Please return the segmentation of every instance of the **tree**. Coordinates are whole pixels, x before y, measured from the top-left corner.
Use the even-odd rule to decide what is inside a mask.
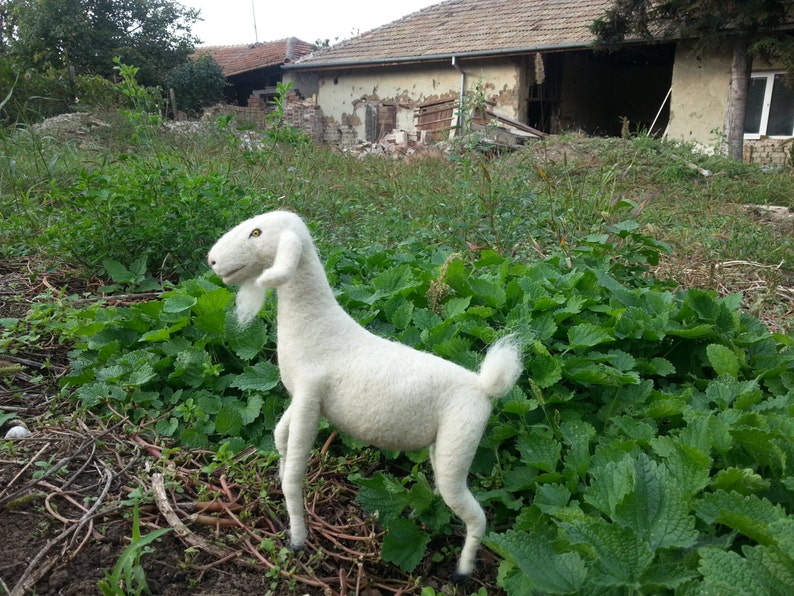
[[[744,128],[748,92],[754,56],[782,62],[788,70],[794,73],[794,39],[782,26],[794,20],[794,2],[790,0],[613,0],[612,6],[590,26],[597,39],[597,45],[606,48],[614,48],[623,44],[628,37],[662,40],[692,39],[699,50],[715,48],[730,48],[732,55],[730,88],[723,133],[726,140],[728,154],[736,159],[742,160]]]
[[[227,83],[220,66],[210,55],[205,53],[178,66],[170,72],[165,81],[166,87],[174,89],[178,107],[182,111],[195,115],[203,108],[216,103],[222,100]]]
[[[136,65],[140,70],[138,77],[142,85],[159,85],[168,71],[184,61],[193,50],[197,40],[189,31],[198,18],[198,11],[186,8],[172,0],[8,0],[0,5],[0,12],[3,16],[3,42],[0,49],[8,52],[21,67],[44,71],[51,69],[61,70],[72,65],[79,74],[95,74],[111,78],[113,71],[113,56],[120,56],[125,63]]]

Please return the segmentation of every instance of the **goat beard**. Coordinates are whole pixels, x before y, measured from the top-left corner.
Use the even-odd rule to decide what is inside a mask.
[[[266,296],[266,289],[261,287],[252,280],[242,284],[239,288],[236,298],[236,316],[238,323],[241,327],[247,327],[257,316],[261,310],[264,304]]]

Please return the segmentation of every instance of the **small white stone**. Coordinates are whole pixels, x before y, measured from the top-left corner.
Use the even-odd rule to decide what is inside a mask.
[[[24,426],[18,425],[9,429],[5,435],[5,439],[10,439],[23,438],[28,436],[32,433]]]

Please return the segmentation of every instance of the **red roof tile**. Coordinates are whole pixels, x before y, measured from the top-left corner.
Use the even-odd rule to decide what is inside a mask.
[[[289,68],[377,63],[392,61],[425,60],[452,56],[508,53],[515,50],[525,51],[586,46],[595,38],[588,27],[595,19],[604,15],[613,0],[447,0],[413,13],[403,18],[302,58]]]
[[[221,67],[225,77],[272,66],[293,62],[310,53],[315,49],[314,45],[292,37],[276,41],[243,45],[225,46],[206,46],[197,48],[194,55],[209,53]]]

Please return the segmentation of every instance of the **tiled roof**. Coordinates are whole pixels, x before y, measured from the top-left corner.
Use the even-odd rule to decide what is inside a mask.
[[[287,68],[376,64],[393,61],[426,60],[453,56],[499,54],[512,52],[587,46],[594,38],[588,27],[595,19],[604,15],[613,0],[447,0],[413,13],[403,18],[305,57]]]
[[[221,67],[225,77],[251,71],[292,62],[312,52],[316,46],[293,37],[276,41],[243,45],[225,46],[204,46],[196,49],[195,54],[209,53]]]

